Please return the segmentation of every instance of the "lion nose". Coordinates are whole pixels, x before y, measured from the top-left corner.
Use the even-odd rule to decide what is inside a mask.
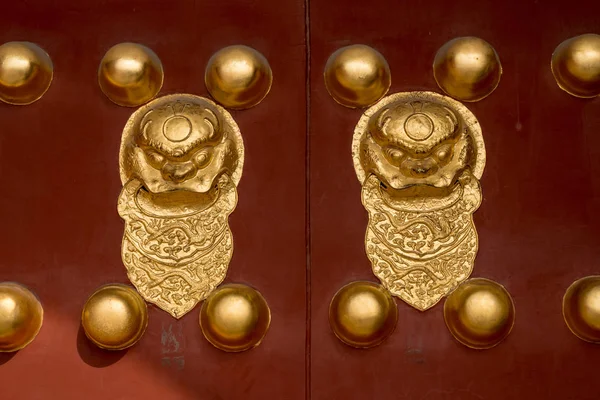
[[[176,183],[180,183],[185,181],[195,176],[196,172],[196,168],[192,162],[186,162],[184,163],[166,163],[163,167],[161,171],[163,178],[172,181]]]
[[[406,163],[404,166],[408,173],[412,176],[416,178],[424,178],[432,175],[437,172],[438,168],[437,164],[433,159],[428,158],[423,160],[412,160]]]

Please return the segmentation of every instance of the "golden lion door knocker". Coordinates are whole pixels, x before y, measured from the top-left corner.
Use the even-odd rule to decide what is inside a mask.
[[[244,162],[244,144],[239,127],[226,109],[209,99],[191,94],[173,94],[153,99],[160,91],[164,77],[161,61],[150,48],[135,43],[120,43],[108,50],[101,62],[98,74],[100,88],[110,100],[121,106],[139,107],[129,118],[122,132],[119,159],[119,171],[123,187],[118,200],[118,213],[125,223],[121,251],[122,259],[130,280],[139,294],[125,285],[110,285],[99,288],[86,303],[82,315],[82,324],[87,336],[97,345],[105,349],[118,350],[129,347],[141,338],[147,323],[146,300],[179,319],[204,300],[199,318],[199,324],[206,339],[217,348],[234,352],[246,350],[258,345],[268,331],[271,316],[267,302],[256,289],[244,284],[229,284],[218,287],[225,279],[234,249],[233,238],[228,221],[238,202],[237,187],[241,179]],[[225,107],[243,109],[257,105],[270,92],[272,73],[266,58],[254,49],[239,45],[222,48],[208,61],[205,73],[205,84],[211,96]],[[112,332],[123,333],[118,338]]]
[[[480,337],[461,337],[460,330],[464,328],[473,333],[482,326],[455,327],[451,320],[453,300],[446,302],[448,328],[459,341],[473,348],[486,348],[496,344],[508,334],[515,316],[510,297],[504,288],[494,282],[484,279],[467,280],[472,273],[478,248],[478,236],[472,217],[483,201],[480,181],[485,167],[486,155],[481,127],[473,114],[459,101],[438,93],[423,91],[397,93],[384,97],[391,83],[389,67],[384,57],[369,46],[355,45],[340,49],[331,56],[325,69],[325,83],[332,97],[341,104],[353,108],[374,104],[364,112],[355,128],[352,143],[352,157],[356,174],[362,186],[362,203],[368,214],[368,223],[365,236],[365,250],[374,274],[382,286],[369,282],[354,282],[344,287],[335,295],[330,308],[330,321],[334,332],[342,341],[355,347],[369,347],[379,344],[393,332],[397,317],[396,305],[390,295],[397,297],[418,310],[425,311],[450,294],[461,293],[457,288],[469,287],[464,296],[486,296],[492,305],[482,312],[495,328]],[[495,89],[500,79],[501,69],[496,53],[488,43],[478,38],[458,38],[443,46],[436,57],[434,72],[441,88],[454,97],[475,102],[485,97]],[[452,58],[462,52],[479,56],[462,72],[460,66],[465,57]],[[481,71],[473,75],[473,71],[481,59]],[[471,74],[478,78],[475,82],[465,82],[472,78]],[[463,82],[453,82],[460,76]],[[481,310],[468,310],[472,314]]]
[[[131,281],[144,298],[177,318],[181,317],[212,292],[224,280],[233,251],[232,236],[227,219],[237,204],[236,186],[241,178],[244,157],[243,141],[238,127],[228,112],[208,99],[192,95],[172,95],[159,98],[138,109],[130,118],[123,132],[120,154],[120,172],[123,188],[118,203],[118,213],[126,221],[122,247],[122,258]]]
[[[353,142],[353,155],[355,171],[362,184],[362,203],[370,216],[365,241],[365,248],[374,273],[391,293],[421,311],[429,309],[471,275],[478,245],[477,235],[472,216],[481,203],[482,194],[479,182],[485,163],[485,150],[480,127],[474,116],[457,101],[432,92],[396,93],[383,99],[364,113],[355,130]]]

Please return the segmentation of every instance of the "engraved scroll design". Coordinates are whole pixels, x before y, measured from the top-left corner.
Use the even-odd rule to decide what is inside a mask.
[[[218,180],[211,193],[215,200],[205,209],[180,216],[167,215],[163,216],[155,215],[142,209],[137,200],[138,192],[144,188],[140,181],[134,179],[125,184],[118,202],[118,212],[125,222],[125,228],[122,246],[122,259],[127,269],[128,277],[145,300],[156,305],[176,318],[183,316],[209,295],[225,278],[233,250],[232,234],[228,225],[228,217],[235,208],[237,201],[236,187],[225,173]]]
[[[365,239],[365,249],[372,264],[373,272],[390,292],[417,309],[424,311],[430,308],[462,282],[468,278],[472,271],[478,247],[477,233],[473,222],[472,215],[480,205],[482,197],[479,182],[469,171],[464,171],[452,191],[443,198],[414,198],[398,199],[390,197],[376,176],[370,175],[363,186],[362,201],[369,214],[369,221]]]

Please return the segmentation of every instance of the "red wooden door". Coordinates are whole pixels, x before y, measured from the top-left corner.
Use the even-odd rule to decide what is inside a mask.
[[[600,99],[578,100],[559,89],[550,70],[550,59],[555,47],[565,39],[585,33],[598,32],[600,25],[600,3],[586,0],[576,4],[559,1],[430,1],[426,2],[311,0],[310,15],[311,82],[310,121],[311,330],[311,399],[464,399],[597,399],[600,386],[595,377],[600,348],[581,341],[571,334],[563,322],[561,307],[563,293],[575,279],[600,272],[599,232],[597,209],[600,205],[597,149],[600,124]],[[442,303],[423,313],[400,302],[397,329],[385,343],[373,349],[357,351],[342,344],[330,333],[327,318],[329,301],[339,288],[353,280],[375,280],[363,248],[367,217],[360,200],[360,185],[355,176],[350,152],[353,130],[362,111],[342,108],[330,98],[323,83],[322,72],[329,55],[339,47],[355,43],[363,43],[378,49],[389,62],[393,81],[389,93],[417,90],[439,91],[432,74],[433,59],[438,48],[451,39],[460,36],[478,36],[490,42],[498,52],[504,69],[499,87],[485,100],[467,105],[480,121],[487,150],[486,168],[481,181],[484,202],[474,216],[480,245],[472,276],[492,279],[503,284],[513,296],[516,312],[515,328],[505,341],[491,350],[473,351],[456,342],[445,328]]]
[[[574,279],[600,272],[599,159],[600,99],[579,100],[558,89],[549,67],[553,49],[566,38],[589,32],[600,33],[600,4],[591,0],[571,4],[560,1],[517,0],[493,1],[362,2],[354,0],[217,0],[168,2],[157,0],[28,1],[3,3],[0,15],[0,43],[22,39],[40,44],[54,60],[55,77],[49,92],[35,104],[19,107],[0,104],[0,217],[5,233],[0,245],[0,280],[23,282],[40,297],[45,311],[44,325],[34,343],[17,353],[0,353],[0,399],[407,399],[414,400],[461,399],[596,399],[600,390],[595,371],[600,348],[576,339],[565,326],[561,313],[561,296]],[[343,108],[332,100],[323,84],[323,70],[329,55],[339,47],[360,42],[378,49],[387,59],[393,76],[390,93],[417,90],[440,91],[432,76],[432,60],[438,48],[454,36],[479,36],[494,45],[505,69],[499,86],[486,100],[468,105],[481,124],[487,150],[487,165],[481,183],[485,200],[474,216],[480,241],[473,275],[500,281],[513,296],[517,314],[514,330],[498,347],[483,351],[470,350],[454,340],[443,323],[443,302],[423,313],[398,301],[398,326],[382,345],[364,351],[343,345],[329,329],[328,303],[339,288],[354,280],[375,280],[363,247],[367,220],[351,158],[352,133],[362,111]],[[236,246],[226,281],[251,284],[264,294],[273,315],[270,329],[260,346],[244,353],[225,353],[209,345],[198,327],[198,308],[179,320],[150,305],[149,326],[140,343],[125,352],[106,352],[89,343],[80,326],[81,307],[95,288],[108,282],[128,283],[120,252],[124,224],[115,210],[120,189],[118,154],[122,128],[133,110],[113,105],[99,90],[96,75],[99,61],[108,48],[123,41],[141,42],[156,51],[165,68],[165,83],[160,95],[182,92],[208,96],[203,81],[205,64],[214,52],[233,43],[250,45],[266,55],[275,74],[271,92],[258,107],[232,113],[244,137],[246,158],[237,207],[229,219]]]
[[[3,3],[0,15],[0,42],[23,40],[35,42],[48,52],[54,63],[54,82],[44,97],[30,106],[0,105],[0,185],[3,189],[0,211],[5,233],[1,246],[0,279],[24,283],[40,297],[45,310],[44,325],[34,343],[18,353],[0,355],[0,399],[163,399],[304,398],[305,376],[305,149],[306,120],[305,91],[304,5],[299,1],[69,1],[33,1]],[[209,56],[226,45],[243,44],[256,48],[268,58],[277,83],[260,106],[234,114],[245,143],[246,159],[237,208],[229,219],[236,246],[226,282],[248,283],[262,292],[273,314],[270,330],[260,347],[241,354],[229,354],[212,347],[203,337],[198,324],[198,307],[179,321],[155,307],[149,307],[149,326],[142,340],[128,351],[112,353],[100,350],[87,341],[80,327],[81,310],[88,296],[100,285],[111,282],[128,282],[120,251],[124,225],[116,210],[121,184],[117,165],[121,132],[132,110],[114,105],[102,94],[97,82],[98,65],[105,52],[115,44],[127,41],[142,43],[153,49],[162,60],[166,78],[160,94],[189,93],[207,96],[203,73]]]

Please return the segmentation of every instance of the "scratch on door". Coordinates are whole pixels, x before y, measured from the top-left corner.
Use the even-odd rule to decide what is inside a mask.
[[[161,361],[161,365],[166,368],[177,370],[183,370],[185,365],[184,350],[185,345],[183,331],[181,323],[163,323],[161,327],[161,350],[162,356]]]

